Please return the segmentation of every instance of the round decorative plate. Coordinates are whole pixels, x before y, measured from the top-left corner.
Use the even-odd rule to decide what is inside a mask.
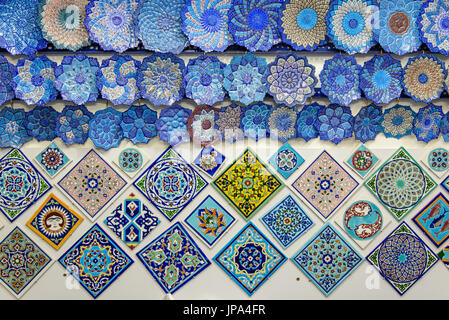
[[[439,172],[443,172],[447,170],[449,166],[449,151],[444,148],[436,148],[431,151],[428,156],[427,161],[429,167],[433,170]]]
[[[421,39],[427,46],[431,52],[438,52],[445,55],[449,55],[449,0],[428,0],[423,3],[417,22],[420,32]]]
[[[142,155],[137,149],[133,148],[128,148],[122,151],[121,151],[118,157],[118,161],[120,168],[124,171],[128,173],[132,173],[136,172],[141,168],[143,163],[143,159]]]
[[[279,20],[279,28],[283,42],[284,42],[292,46],[295,50],[300,51],[304,50],[311,51],[315,50],[317,47],[323,45],[327,42],[326,37],[327,30],[326,21],[326,15],[329,9],[330,0],[285,0],[281,9],[281,16]]]

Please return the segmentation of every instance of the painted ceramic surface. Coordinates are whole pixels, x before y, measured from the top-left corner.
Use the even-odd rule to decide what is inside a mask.
[[[84,219],[79,214],[74,211],[66,204],[52,193],[46,199],[35,213],[28,221],[26,225],[45,241],[54,248],[58,250],[71,235]]]
[[[449,236],[449,200],[440,192],[436,197],[425,206],[413,219],[416,224],[431,241],[438,247],[439,247],[446,241]]]
[[[268,162],[276,169],[278,173],[282,175],[286,180],[304,163],[303,157],[286,142],[276,153],[271,156]]]
[[[430,193],[437,185],[433,179],[428,175],[408,152],[401,146],[365,183],[365,185],[399,222]]]
[[[217,265],[225,271],[231,279],[235,281],[249,296],[255,293],[286,260],[284,254],[280,251],[250,222],[213,258]]]
[[[38,164],[43,170],[46,173],[51,177],[55,176],[65,168],[71,161],[71,160],[55,142],[52,142],[42,151],[34,158]]]
[[[365,259],[373,265],[390,285],[402,296],[408,290],[437,262],[438,258],[430,249],[404,221],[376,247]]]
[[[39,199],[48,191],[52,188],[49,182],[43,177],[22,152],[18,149],[13,149],[4,156],[0,161],[0,211],[12,222]]]
[[[312,163],[292,185],[295,190],[320,214],[322,218],[327,219],[348,196],[356,189],[359,184],[347,171],[342,168],[330,154],[324,150],[319,157]]]
[[[51,258],[17,226],[16,228],[0,242],[0,278],[1,282],[12,294],[18,298],[22,296],[29,287],[44,273],[51,263]]]
[[[81,208],[85,211],[91,220],[95,220],[98,216],[99,212],[103,210],[112,199],[117,196],[127,183],[106,161],[101,158],[97,152],[92,149],[79,161],[77,165],[70,170],[58,183],[59,187]]]
[[[169,147],[159,158],[154,161],[152,165],[134,182],[134,186],[168,219],[172,221],[208,184],[206,180],[201,177],[173,148]]]
[[[132,193],[127,197],[105,217],[104,223],[131,249],[134,249],[139,243],[143,241],[148,234],[161,222],[155,215],[153,215],[144,203]]]
[[[92,297],[96,298],[124,272],[129,266],[133,264],[133,260],[110,238],[97,223],[92,228],[85,233],[83,237],[77,242],[62,256],[59,259],[60,264],[77,279]]]
[[[314,224],[313,220],[310,218],[302,207],[292,195],[289,195],[284,198],[269,211],[259,219],[261,221],[281,245],[285,249],[295,242],[300,237],[308,231]]]
[[[321,291],[324,295],[328,296],[362,263],[363,258],[335,228],[331,223],[327,223],[293,256],[292,260],[296,265]]]
[[[213,177],[221,167],[226,159],[227,158],[213,147],[208,147],[210,148],[205,148],[201,150],[201,151],[193,162],[194,166],[195,165],[208,175],[208,176]]]
[[[210,262],[206,256],[180,223],[177,222],[137,254],[138,257],[163,290],[167,293],[174,293],[191,280],[210,265]]]
[[[209,194],[192,212],[184,221],[187,226],[202,240],[210,247],[214,246],[217,241],[229,230],[235,221],[235,218],[212,197]]]
[[[214,180],[213,185],[216,190],[229,202],[244,219],[249,220],[255,215],[257,211],[265,205],[283,186],[282,181],[272,173],[268,167],[258,158],[256,154],[247,148],[244,153],[240,156],[224,171]]]
[[[356,173],[363,178],[373,170],[373,169],[379,161],[379,159],[373,152],[363,145],[359,146],[349,157],[346,161],[346,164]]]

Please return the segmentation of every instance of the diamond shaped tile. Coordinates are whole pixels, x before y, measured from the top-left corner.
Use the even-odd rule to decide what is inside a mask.
[[[12,294],[18,298],[22,296],[37,280],[48,268],[51,264],[51,258],[17,226],[16,228],[0,242],[0,279],[2,283]]]
[[[438,261],[438,257],[432,251],[410,227],[407,223],[403,222],[378,245],[365,259],[373,265],[390,285],[402,296],[408,290]]]
[[[286,179],[287,179],[303,164],[304,160],[301,156],[297,151],[293,149],[290,144],[286,142],[283,146],[280,147],[278,151],[271,156],[268,162]]]
[[[51,193],[27,223],[27,226],[55,249],[59,249],[81,223],[84,219],[52,193]]]
[[[212,178],[221,167],[226,159],[227,158],[213,147],[209,147],[201,150],[201,151],[193,162],[193,164],[203,171],[210,177]]]
[[[86,212],[88,217],[93,221],[98,217],[99,212],[105,209],[112,199],[116,197],[125,186],[126,182],[114,169],[93,150],[91,150],[59,181],[58,185],[78,206]]]
[[[186,162],[173,148],[169,147],[150,166],[134,183],[134,185],[161,213],[171,221],[208,185],[207,181],[198,174],[195,169]]]
[[[202,240],[210,247],[216,244],[219,239],[228,231],[235,221],[235,218],[211,196],[209,194],[192,212],[184,221],[187,226]]]
[[[413,219],[415,223],[423,232],[435,245],[435,246],[440,247],[449,237],[449,200],[440,192],[436,197],[429,202]]]
[[[379,158],[370,150],[364,145],[360,145],[349,157],[345,162],[356,174],[363,178],[372,171],[379,161]]]
[[[85,233],[59,260],[60,264],[77,279],[93,298],[96,298],[124,272],[133,262],[133,261],[104,231],[97,223],[92,228]]]
[[[277,204],[269,211],[260,218],[261,221],[267,228],[281,245],[285,249],[291,245],[295,241],[309,230],[314,224],[311,218],[307,214],[297,200],[292,195],[288,195]]]
[[[122,150],[113,161],[115,165],[116,165],[126,174],[132,179],[143,167],[147,162],[148,157],[142,154],[138,149],[134,148],[127,148]]]
[[[327,296],[331,294],[362,262],[363,258],[338,231],[329,221],[292,257],[293,261],[304,274]]]
[[[373,174],[364,184],[398,221],[402,219],[426,197],[437,185],[434,180],[430,177],[407,151],[402,146],[380,167]]]
[[[0,211],[12,222],[52,188],[50,184],[39,172],[19,149],[13,149],[4,156],[0,161]]]
[[[52,142],[34,158],[39,167],[51,178],[55,177],[61,171],[72,161],[55,142]]]
[[[442,178],[449,168],[449,152],[447,149],[439,147],[433,149],[424,156],[420,161],[434,174],[439,178]]]
[[[329,153],[323,151],[317,158],[301,175],[292,185],[295,190],[326,220],[337,208],[358,186],[358,182],[342,167],[338,163]]]
[[[250,296],[264,284],[269,278],[286,260],[284,254],[275,247],[263,234],[255,225],[250,222],[214,257],[214,260],[228,275],[233,280]]]
[[[251,219],[283,186],[283,182],[275,175],[271,172],[267,165],[262,162],[255,153],[248,149],[230,165],[214,180],[213,185],[216,190],[247,220]]]
[[[210,265],[210,262],[206,256],[180,223],[176,223],[154,240],[137,254],[138,257],[150,273],[166,293],[174,293],[191,280]]]
[[[152,214],[145,204],[137,197],[132,192],[114,209],[106,216],[104,222],[128,247],[133,249],[155,228],[156,228],[160,221],[156,216]]]

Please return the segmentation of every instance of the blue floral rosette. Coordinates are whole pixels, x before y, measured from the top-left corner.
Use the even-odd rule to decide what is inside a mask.
[[[41,0],[39,7],[39,17],[38,21],[44,38],[53,44],[56,49],[67,49],[72,51],[76,51],[86,46],[90,45],[89,33],[84,24],[84,22],[86,15],[86,6],[89,2],[89,0]]]
[[[425,107],[419,109],[419,111],[416,116],[413,123],[413,132],[416,137],[418,141],[423,141],[427,143],[434,139],[438,139],[440,132],[441,121],[444,116],[441,106],[437,106],[432,104],[430,104]]]
[[[122,120],[122,113],[118,111],[111,107],[101,110],[97,111],[89,122],[89,137],[92,141],[96,147],[101,148],[108,150],[111,148],[118,147],[123,139],[124,135],[122,128],[120,124]]]
[[[206,52],[217,51],[222,52],[233,43],[232,37],[228,29],[229,13],[231,6],[232,0],[186,0],[186,5],[182,12],[182,18],[183,22],[182,27],[184,32],[187,36],[191,44],[198,47]]]
[[[9,63],[5,57],[0,55],[0,106],[6,102],[11,100],[15,97],[14,90],[13,85],[12,87],[12,82],[17,73],[17,69],[13,64]]]
[[[326,15],[329,10],[330,0],[285,0],[282,5],[280,18],[278,24],[283,42],[292,46],[295,50],[300,51],[304,50],[313,51],[318,47],[327,43],[326,32],[327,34]]]
[[[151,139],[157,135],[156,125],[157,117],[157,112],[149,108],[145,105],[141,105],[139,106],[132,106],[126,111],[122,115],[122,119],[120,124],[123,131],[124,137],[131,141],[133,144],[142,143],[148,143]]]
[[[241,124],[241,118],[243,117],[245,108],[235,103],[233,103],[230,105],[222,108],[216,113],[215,124],[221,136],[221,139],[225,140],[230,143],[233,143],[244,138],[244,133],[240,126]]]
[[[111,102],[115,105],[125,104],[126,105],[131,105],[136,100],[140,98],[140,92],[137,86],[137,75],[140,63],[128,55],[118,55],[116,54],[108,59],[102,61],[100,68],[97,72],[96,78],[97,80],[97,87],[101,93],[102,97],[103,98]]]
[[[315,93],[315,87],[318,81],[315,75],[315,67],[308,63],[306,56],[299,56],[294,52],[291,53],[277,56],[275,60],[267,66],[269,71],[266,78],[268,93],[273,96],[274,100],[279,104],[284,104],[290,107],[305,104],[308,98],[312,97]]]
[[[313,104],[306,105],[299,111],[296,124],[297,133],[297,137],[304,139],[306,142],[319,136],[319,131],[315,126],[315,122],[322,110],[326,107],[317,103],[311,103]]]
[[[76,143],[80,144],[84,144],[88,137],[89,131],[89,123],[93,116],[93,114],[87,110],[87,108],[83,105],[79,106],[65,106],[61,113],[58,116],[56,120],[56,129],[55,127],[56,135],[59,137],[68,145]]]
[[[233,0],[231,9],[229,11],[229,30],[236,44],[243,46],[251,51],[268,51],[272,46],[281,42],[281,38],[278,29],[278,21],[280,17],[280,10],[283,1],[279,0]]]
[[[360,86],[367,98],[378,104],[389,103],[394,99],[400,97],[402,92],[403,78],[403,70],[401,64],[401,62],[393,58],[389,55],[382,55],[384,56],[375,55],[373,58],[365,63],[360,75]]]
[[[420,38],[420,34],[417,21],[420,14],[422,3],[420,0],[383,0],[380,1],[378,26],[374,30],[376,39],[385,51],[401,55],[417,51],[420,47],[422,43]]]
[[[190,141],[190,137],[188,133],[187,126],[188,119],[193,110],[184,108],[179,105],[174,105],[167,108],[162,109],[156,122],[156,126],[160,140],[168,143],[173,146],[175,146],[181,143]]]
[[[374,140],[379,133],[382,132],[382,126],[383,114],[382,107],[373,104],[361,108],[359,112],[354,118],[354,127],[353,129],[355,138],[360,141],[364,143],[370,140]]]
[[[190,59],[185,70],[184,79],[184,85],[187,97],[194,100],[196,104],[201,105],[203,104],[212,106],[215,103],[223,101],[225,94],[223,86],[223,70],[225,66],[217,57],[203,55],[194,59]]]
[[[443,54],[447,56],[449,55],[449,0],[426,0],[423,4],[417,21],[421,40],[426,44],[430,51]]]
[[[38,23],[39,17],[38,0],[0,0],[0,47],[5,49],[10,53],[14,55],[22,54],[25,55],[29,55],[33,54],[38,50],[43,49],[47,47],[47,41],[43,38],[41,30]]]
[[[407,64],[404,69],[404,79],[403,84],[405,93],[415,101],[420,102],[428,102],[440,98],[441,94],[444,90],[447,73],[444,62],[440,60],[434,55],[421,54],[421,55],[409,59]]]
[[[332,103],[338,103],[347,106],[356,100],[360,99],[361,93],[359,86],[360,81],[359,76],[362,67],[356,63],[355,57],[338,54],[331,59],[326,60],[323,68],[320,74],[321,88],[321,92],[327,96]]]
[[[91,40],[99,44],[103,50],[107,50],[116,51],[121,53],[128,49],[137,47],[138,41],[135,31],[134,17],[138,6],[138,0],[92,0],[86,7],[86,18],[84,22],[87,29],[88,29]]]
[[[4,107],[0,109],[0,148],[5,148],[9,147],[14,148],[20,148],[28,141],[32,140],[32,136],[29,135],[26,129],[26,113],[24,109],[14,109],[10,107]]]
[[[267,92],[265,80],[268,73],[267,63],[264,57],[256,57],[253,53],[249,53],[243,56],[234,56],[229,64],[224,67],[224,77],[223,86],[227,91],[231,100],[239,102],[245,105],[248,105],[254,102],[263,101]]]
[[[297,132],[296,128],[296,124],[298,116],[298,113],[295,107],[292,108],[281,105],[273,107],[269,116],[267,119],[267,126],[268,134],[271,138],[279,140],[285,142],[291,139],[296,138]]]
[[[354,118],[351,112],[350,107],[343,106],[336,104],[331,104],[324,108],[320,109],[318,116],[315,122],[315,127],[319,134],[321,140],[329,140],[335,144],[339,144],[343,140],[352,137],[353,133]]]
[[[51,107],[47,106],[39,106],[34,108],[26,114],[26,129],[29,135],[35,138],[39,141],[52,141],[56,136],[56,120],[58,116],[58,112]]]
[[[332,0],[329,11],[326,17],[327,30],[327,34],[337,49],[343,50],[350,54],[362,53],[366,53],[377,43],[374,36],[373,27],[373,17],[377,14],[379,9],[377,0]]]
[[[99,93],[96,84],[96,75],[99,69],[99,64],[97,59],[92,57],[88,57],[85,55],[79,53],[73,56],[65,56],[60,65],[55,68],[55,86],[61,94],[62,98],[66,101],[70,101],[78,105],[96,101]]]
[[[404,106],[398,104],[386,110],[383,115],[381,124],[383,133],[388,138],[392,137],[393,138],[399,139],[404,136],[411,135],[413,128],[413,124],[416,113],[408,106]]]
[[[35,104],[40,105],[44,105],[49,102],[56,100],[58,94],[54,84],[55,78],[54,68],[56,67],[56,63],[52,61],[45,56],[31,56],[19,60],[17,64],[17,74],[14,78],[12,84],[14,88],[16,97],[24,101],[29,105]]]
[[[138,80],[137,84],[141,94],[141,97],[150,101],[154,106],[169,106],[180,100],[184,97],[185,91],[183,84],[185,65],[183,60],[170,53],[166,54],[159,53],[155,53],[148,57],[144,58],[138,69]]]
[[[271,112],[272,106],[262,103],[255,103],[243,109],[243,113],[241,117],[241,121],[240,126],[245,136],[250,138],[256,141],[267,137],[268,133],[267,120]]]
[[[182,22],[181,13],[185,6],[185,0],[140,0],[136,16],[136,30],[137,36],[142,42],[146,49],[157,52],[178,54],[182,52],[185,47],[189,44],[188,39],[182,30]]]

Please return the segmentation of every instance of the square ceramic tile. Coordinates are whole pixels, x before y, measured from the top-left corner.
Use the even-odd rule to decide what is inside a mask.
[[[375,154],[364,145],[360,145],[349,157],[345,162],[352,170],[362,178],[365,178],[366,175],[369,174],[378,163],[379,159]]]
[[[326,296],[330,295],[362,262],[363,258],[339,232],[329,221],[291,258],[295,264],[321,291]]]
[[[51,193],[31,218],[26,223],[28,227],[54,248],[58,250],[70,236],[73,232],[81,223],[84,219],[79,214],[74,211],[66,204],[52,193]]]
[[[236,220],[230,213],[215,200],[212,196],[208,195],[193,211],[183,222],[205,243],[210,247],[214,246],[217,242],[232,226]]]
[[[449,235],[449,200],[440,192],[436,197],[429,202],[413,219],[415,223],[423,232],[435,245],[435,246],[439,247],[448,239]]]
[[[120,201],[119,205],[113,209],[111,208],[103,222],[131,249],[133,249],[141,242],[142,242],[151,231],[156,228],[160,221],[147,207],[135,194],[132,193]]]
[[[265,165],[253,151],[247,148],[241,156],[240,156],[219,175],[213,182],[213,186],[235,209],[245,220],[250,220],[283,186],[283,182],[275,175],[271,172],[267,165]]]
[[[97,152],[92,149],[60,180],[58,184],[61,189],[86,213],[89,218],[93,221],[98,217],[100,212],[105,209],[110,202],[121,192],[127,183]]]
[[[18,149],[11,149],[0,161],[0,211],[12,222],[31,206],[53,187],[50,184],[39,172],[22,152]]]
[[[263,234],[255,225],[250,222],[213,258],[217,265],[225,271],[232,280],[233,280],[250,296],[255,293],[286,260],[284,254],[275,247]]]
[[[210,177],[213,178],[215,174],[219,171],[226,159],[226,157],[218,151],[212,147],[208,147],[201,150],[199,154],[193,162],[194,165],[204,172]]]
[[[439,178],[442,178],[449,168],[449,152],[447,149],[439,147],[433,149],[429,152],[425,154],[421,161],[429,170]]]
[[[39,167],[51,178],[55,177],[59,173],[68,165],[73,161],[66,155],[63,151],[55,142],[51,142],[48,146],[35,157],[35,160]]]
[[[133,178],[145,165],[148,161],[148,157],[141,152],[135,148],[126,148],[116,155],[114,155],[113,163],[123,172],[131,178]]]
[[[208,185],[208,182],[173,149],[174,148],[168,147],[133,184],[165,217],[171,221]]]
[[[19,228],[15,227],[12,232],[5,237],[0,243],[0,279],[3,285],[15,296],[19,298],[26,292],[51,265],[52,259],[32,240]]]
[[[449,175],[448,178],[447,176],[441,184],[441,185],[449,194]]]
[[[276,205],[260,218],[261,221],[274,237],[281,245],[285,249],[288,247],[311,228],[315,224],[307,214],[300,203],[291,195],[287,195],[278,203]]]
[[[341,210],[335,215],[334,223],[338,225],[360,248],[365,249],[392,221],[391,215],[387,213],[385,215],[380,209],[377,204],[367,199],[371,198],[357,194],[353,197],[358,200],[343,205]]]
[[[292,185],[293,189],[297,191],[320,215],[325,221],[337,208],[356,189],[359,184],[329,153],[323,151],[316,159],[300,176]]]
[[[150,273],[166,293],[174,293],[208,267],[211,263],[206,256],[180,223],[177,222],[168,229],[139,252],[137,254],[138,257]]]
[[[399,221],[401,220],[423,200],[437,185],[430,176],[403,147],[401,147],[365,181],[365,185],[392,215]]]
[[[279,148],[279,150],[270,157],[268,162],[272,165],[274,169],[286,179],[287,179],[304,163],[304,159],[299,154],[287,141],[284,145]]]
[[[122,274],[133,262],[133,261],[104,231],[97,223],[92,228],[85,233],[64,255],[59,258],[60,264],[77,279],[92,297],[96,298]]]
[[[449,268],[449,246],[446,247],[438,253],[438,257],[439,257],[446,267],[447,268]]]
[[[409,226],[407,223],[403,222],[378,245],[365,259],[374,266],[380,273],[383,278],[402,296],[408,290],[437,262],[438,258],[435,254]]]

